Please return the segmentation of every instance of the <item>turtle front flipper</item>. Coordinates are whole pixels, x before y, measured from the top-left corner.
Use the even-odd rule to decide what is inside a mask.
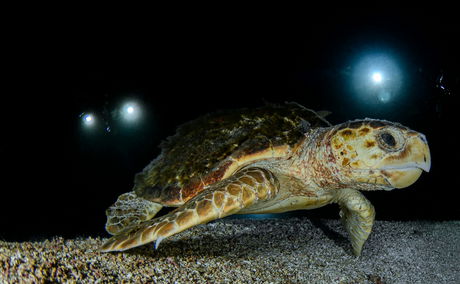
[[[133,191],[120,195],[115,203],[106,210],[107,220],[105,228],[107,232],[113,235],[116,235],[130,227],[137,225],[154,217],[162,207],[162,205],[137,196]]]
[[[337,200],[341,208],[340,215],[346,229],[349,234],[350,239],[354,254],[358,257],[360,255],[364,244],[371,232],[375,217],[375,211],[373,205],[359,191],[352,189],[343,189],[338,193]]]
[[[163,239],[187,229],[193,226],[204,223],[233,214],[258,202],[269,200],[276,196],[279,190],[279,183],[277,178],[270,171],[260,168],[247,168],[226,179],[214,184],[175,210],[163,216],[142,223],[136,226],[129,228],[117,235],[111,238],[102,246],[101,251],[122,251],[148,243],[156,240],[156,248]]]

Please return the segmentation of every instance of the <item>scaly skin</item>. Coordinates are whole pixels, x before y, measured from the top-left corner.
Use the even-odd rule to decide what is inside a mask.
[[[256,202],[262,202],[271,199],[278,194],[279,184],[275,176],[268,171],[260,168],[248,168],[231,177],[216,184],[204,191],[181,207],[166,215],[143,223],[133,230],[129,230],[113,237],[102,246],[101,251],[121,251],[157,240],[156,248],[161,240],[196,225],[204,223],[236,213],[243,208],[249,207]]]
[[[352,246],[353,252],[356,256],[360,255],[364,244],[371,232],[375,217],[375,210],[373,206],[359,191],[352,189],[344,189],[339,191],[335,198],[337,203],[341,206],[340,216],[345,227],[349,235]]]
[[[114,204],[106,210],[107,220],[106,227],[106,231],[113,235],[117,235],[127,228],[138,225],[145,221],[149,220],[155,216],[159,212],[163,206],[157,203],[149,201],[145,199],[137,197],[133,191],[120,195]]]

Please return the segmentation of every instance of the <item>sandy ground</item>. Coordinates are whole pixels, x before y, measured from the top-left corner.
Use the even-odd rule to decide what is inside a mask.
[[[311,220],[303,218],[257,220],[237,219],[220,220],[193,228],[163,241],[157,251],[151,244],[122,253],[101,253],[97,251],[103,240],[98,238],[74,239],[57,238],[40,242],[0,242],[0,283],[21,282],[65,281],[74,280],[78,282],[113,282],[200,283],[406,283],[460,283],[460,221],[438,222],[397,222],[377,221],[360,259],[352,256],[350,246],[339,220]]]

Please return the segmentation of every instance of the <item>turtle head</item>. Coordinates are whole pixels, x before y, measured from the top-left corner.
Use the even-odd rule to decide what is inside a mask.
[[[429,172],[431,164],[430,153],[425,136],[399,124],[381,120],[365,119],[342,124],[333,128],[330,138],[330,148],[335,159],[336,166],[349,182],[364,190],[403,188],[411,185],[418,179],[423,171]]]

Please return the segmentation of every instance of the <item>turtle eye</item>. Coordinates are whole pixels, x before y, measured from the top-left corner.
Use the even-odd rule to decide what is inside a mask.
[[[397,151],[401,149],[403,145],[403,139],[402,134],[398,131],[394,129],[383,129],[378,135],[377,140],[380,147],[386,150],[391,151]]]
[[[392,134],[387,132],[385,132],[381,134],[381,138],[383,142],[387,145],[391,147],[395,147],[396,145],[396,141]]]

